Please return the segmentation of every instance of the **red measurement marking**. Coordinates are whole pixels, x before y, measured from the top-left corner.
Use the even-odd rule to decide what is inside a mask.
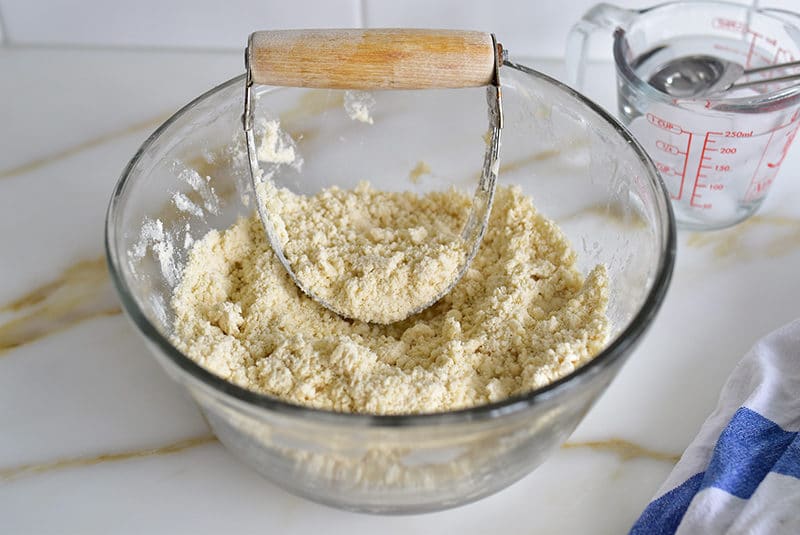
[[[671,154],[678,155],[684,154],[678,147],[667,142],[662,140],[656,140],[656,148]]]
[[[774,57],[769,64],[775,64],[785,62],[789,62],[794,61],[795,58],[791,51],[782,47],[777,47]]]
[[[756,194],[760,188],[757,187],[757,177],[760,169],[769,147],[771,143],[776,130],[774,130],[770,133],[770,137],[765,145],[758,163],[751,178],[750,184],[749,184],[745,198],[750,199],[755,198]]]
[[[747,31],[747,25],[743,22],[731,19],[720,18],[716,18],[712,20],[712,28],[726,30],[743,33]]]
[[[757,50],[754,54],[755,57],[760,60],[765,65],[758,65],[756,66],[761,66],[770,65],[771,63],[771,58],[770,58],[764,54],[760,53]]]
[[[697,208],[706,209],[711,208],[711,203],[698,204],[694,201],[702,197],[697,191],[698,188],[702,188],[703,186],[700,182],[700,178],[707,178],[707,176],[701,172],[703,168],[708,168],[708,166],[704,166],[702,162],[705,157],[706,150],[709,142],[714,143],[714,140],[709,140],[711,135],[722,135],[722,132],[716,132],[709,131],[705,135],[700,157],[700,163],[696,174],[691,196],[690,199],[690,206]]]
[[[646,116],[648,121],[652,124],[657,127],[671,132],[676,134],[680,134],[685,133],[681,126],[675,124],[667,120],[657,116],[651,113],[647,113]]]
[[[657,168],[662,174],[666,174],[670,172],[672,168],[668,165],[658,161],[654,160],[654,163]]]
[[[769,133],[774,133],[782,130],[792,125],[800,116],[800,110],[797,110],[792,116],[787,123],[782,124],[770,130],[763,131],[763,134],[758,135],[763,135]],[[747,137],[752,137],[751,135]]]
[[[677,199],[681,199],[683,194],[686,172],[687,172],[689,151],[692,143],[693,135],[690,131],[688,134],[688,139],[685,152],[685,156],[684,160],[683,167],[681,174],[681,180],[678,194]]]
[[[715,44],[713,47],[714,49],[728,52],[737,55],[746,56],[745,52],[739,49],[732,47],[724,45],[719,44]]]
[[[746,58],[745,67],[747,68],[751,67],[751,63],[754,51],[755,51],[755,45],[758,38],[757,34],[753,34],[751,40],[750,46]]]
[[[768,162],[765,167],[772,171],[772,179],[765,173],[760,177],[767,152],[774,140],[775,134],[788,128],[797,123],[800,116],[800,110],[798,110],[792,116],[787,123],[778,126],[766,132],[770,134],[750,181],[745,194],[745,199],[750,200],[757,198],[769,187],[779,167],[783,161],[800,127],[798,123],[791,132],[789,132],[785,140],[779,160],[775,162]]]
[[[767,163],[767,167],[777,169],[781,164],[785,158],[792,143],[798,131],[798,127],[796,127],[787,134],[786,140],[782,148],[780,157],[777,162]]]

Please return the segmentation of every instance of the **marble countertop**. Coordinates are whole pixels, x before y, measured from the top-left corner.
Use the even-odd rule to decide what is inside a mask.
[[[659,317],[623,370],[569,440],[546,463],[512,487],[474,504],[435,514],[404,517],[380,517],[341,512],[287,494],[240,464],[214,439],[192,401],[167,378],[121,311],[106,273],[102,243],[104,215],[111,191],[122,169],[146,136],[184,102],[242,70],[240,53],[31,48],[0,48],[0,244],[0,515],[3,533],[312,533],[400,533],[441,531],[466,533],[625,533],[716,404],[719,389],[738,360],[759,337],[800,315],[800,147],[791,149],[769,197],[757,216],[731,229],[710,233],[681,232],[674,279]],[[611,66],[598,64],[594,96],[606,107],[613,108]],[[560,61],[527,62],[557,77],[564,72]]]

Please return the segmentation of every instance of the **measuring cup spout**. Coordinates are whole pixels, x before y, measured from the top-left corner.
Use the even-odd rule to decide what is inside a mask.
[[[639,11],[626,9],[607,3],[600,3],[591,8],[571,29],[567,37],[566,57],[567,80],[575,89],[580,90],[584,88],[586,64],[588,57],[588,50],[592,34],[601,31],[610,32],[621,26],[625,26],[640,15]]]

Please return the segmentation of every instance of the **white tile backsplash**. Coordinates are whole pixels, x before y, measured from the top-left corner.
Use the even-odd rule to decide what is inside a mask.
[[[588,10],[599,1],[595,0],[558,0],[549,2],[525,0],[409,0],[393,2],[385,0],[363,0],[365,4],[366,22],[371,27],[390,27],[399,26],[471,29],[493,32],[513,56],[563,57],[568,33],[573,24]],[[610,57],[610,40],[599,36],[591,40],[593,57]],[[640,9],[663,3],[659,0],[613,0],[610,2],[623,8]],[[759,3],[764,6],[771,6],[797,10],[800,6],[800,0],[766,0]],[[739,3],[750,4],[749,0],[739,0]]]
[[[123,2],[100,0],[0,0],[0,11],[4,18],[9,42],[15,44],[54,44],[221,48],[240,49],[244,47],[248,34],[254,30],[305,27],[354,27],[360,24],[360,0],[228,0],[222,1],[200,0],[135,0]]]
[[[567,32],[573,23],[595,2],[590,0],[562,2],[536,2],[521,0],[439,0],[433,3],[426,0],[408,0],[401,2],[391,2],[383,0],[365,0],[367,24],[374,27],[408,26],[480,30],[493,32],[513,56],[563,57]],[[621,3],[631,7],[640,7],[653,3],[646,0],[629,0]]]
[[[572,25],[598,0],[566,0],[551,2],[528,0],[226,0],[139,0],[117,1],[97,0],[0,0],[0,13],[4,27],[6,44],[55,44],[242,49],[247,33],[257,29],[332,27],[423,27],[476,29],[494,32],[514,56],[563,57],[567,33]],[[755,0],[761,5],[799,11],[799,0]],[[592,41],[593,57],[610,57],[608,40],[598,37]],[[656,4],[661,0],[615,0],[615,4],[628,8],[642,8]]]

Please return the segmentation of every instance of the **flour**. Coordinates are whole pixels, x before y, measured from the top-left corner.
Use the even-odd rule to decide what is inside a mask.
[[[256,154],[259,161],[277,164],[295,164],[297,159],[294,145],[290,137],[280,129],[280,122],[276,120],[261,120],[260,126],[263,131],[262,137],[256,151]]]
[[[191,234],[191,225],[187,222],[184,228],[184,236],[183,249],[188,251],[194,242],[194,240]]]
[[[345,111],[350,119],[372,125],[374,121],[371,115],[371,111],[376,102],[374,97],[368,92],[350,90],[345,92],[343,104]]]
[[[175,164],[178,180],[186,183],[197,193],[202,201],[203,207],[209,214],[219,215],[220,211],[220,203],[219,199],[210,183],[210,177],[203,177],[194,169],[183,167],[181,163],[177,162]],[[183,199],[172,198],[178,208],[181,209],[178,205]],[[188,206],[184,206],[188,210],[192,210]],[[189,200],[187,196],[185,200]],[[200,206],[194,205],[198,208]]]
[[[310,197],[296,194],[267,182],[259,186],[260,197],[273,217],[272,224],[285,255],[301,284],[343,316],[378,323],[393,323],[428,305],[455,280],[467,254],[466,244],[459,234],[458,216],[468,213],[471,200],[452,192],[433,193],[421,198],[412,193],[390,193],[377,191],[364,182],[350,191],[331,188]],[[438,209],[447,204],[447,210]]]
[[[584,364],[603,348],[609,332],[606,314],[608,285],[605,268],[599,264],[585,278],[575,269],[576,257],[556,225],[536,212],[531,200],[517,188],[498,187],[489,227],[479,251],[463,279],[434,306],[397,324],[379,325],[343,319],[305,296],[294,284],[268,246],[259,218],[254,215],[223,231],[212,230],[194,245],[171,303],[175,316],[173,342],[181,351],[217,375],[236,384],[298,404],[337,411],[380,414],[404,414],[446,411],[483,404],[544,386]],[[368,224],[382,222],[373,236],[370,226],[360,230],[366,239],[385,246],[384,235],[402,234],[408,242],[436,239],[427,226],[435,226],[438,234],[454,236],[462,228],[471,197],[455,191],[417,196],[407,193],[385,193],[363,185],[353,191],[333,190],[303,199],[289,199],[293,205],[283,217],[310,226],[336,224],[315,221],[315,208],[357,210]],[[337,229],[322,226],[313,235],[317,249],[304,248],[310,270],[315,261],[334,277],[342,277],[341,269],[355,268],[357,261],[340,262],[324,253]],[[390,208],[386,213],[361,206],[365,198],[377,198]],[[422,226],[409,225],[420,213],[429,219]]]
[[[186,212],[197,217],[203,217],[204,213],[202,208],[196,204],[183,192],[175,192],[172,197],[174,206],[180,211]]]
[[[169,233],[165,232],[162,221],[158,219],[154,220],[145,218],[140,229],[139,237],[128,253],[130,268],[135,272],[135,267],[146,255],[149,248],[159,265],[161,274],[169,286],[174,287],[180,277],[180,270],[176,261],[176,251],[173,238]]]

